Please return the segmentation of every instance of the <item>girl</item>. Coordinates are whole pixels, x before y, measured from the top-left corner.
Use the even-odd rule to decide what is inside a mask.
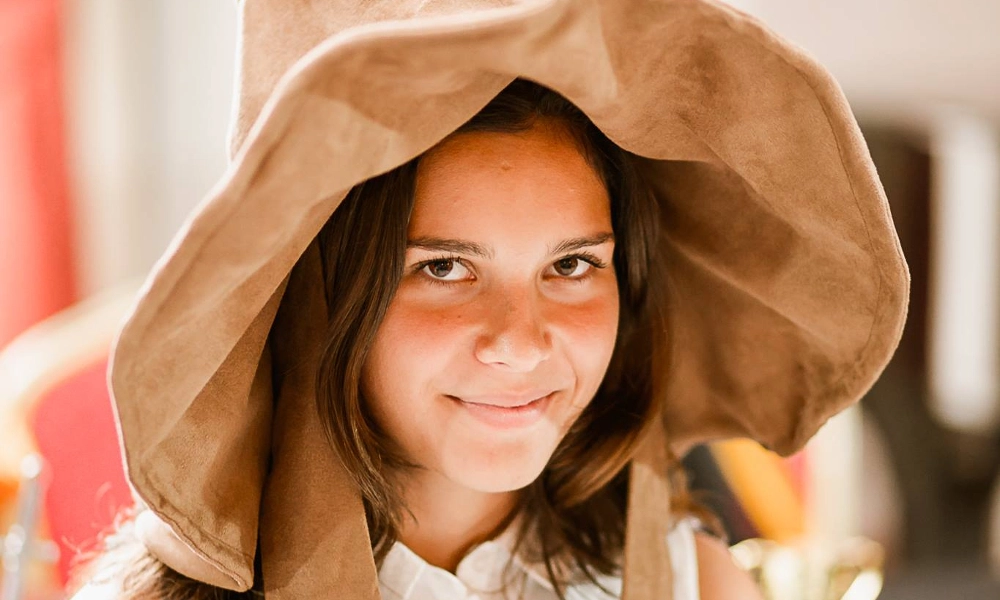
[[[873,169],[850,117],[824,72],[739,13],[708,3],[528,2],[498,9],[485,2],[290,6],[268,0],[244,2],[244,57],[233,166],[211,199],[199,208],[157,268],[115,343],[110,378],[137,515],[114,536],[79,598],[205,598],[210,597],[444,599],[759,598],[751,581],[730,562],[724,543],[704,533],[672,469],[690,444],[713,437],[748,434],[784,453],[800,447],[824,420],[868,389],[898,341],[906,300],[906,271]],[[262,96],[289,59],[301,55],[264,106]],[[765,90],[745,78],[756,71],[776,88]]]

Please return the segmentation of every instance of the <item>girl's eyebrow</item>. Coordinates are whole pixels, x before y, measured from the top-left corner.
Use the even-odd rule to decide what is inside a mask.
[[[407,248],[418,248],[433,251],[444,251],[477,256],[491,260],[495,255],[495,251],[492,247],[479,244],[468,240],[423,236],[407,240]],[[615,240],[612,232],[602,232],[586,236],[569,238],[560,242],[553,248],[549,247],[549,254],[556,254],[591,246],[599,245]]]

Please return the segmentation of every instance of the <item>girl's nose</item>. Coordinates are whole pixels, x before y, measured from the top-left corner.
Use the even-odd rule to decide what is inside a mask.
[[[483,363],[498,366],[514,372],[531,372],[543,361],[549,358],[551,351],[551,338],[536,302],[532,297],[532,292],[498,294],[483,300],[490,303],[485,312],[488,321],[482,333],[477,340],[475,352],[478,360]]]

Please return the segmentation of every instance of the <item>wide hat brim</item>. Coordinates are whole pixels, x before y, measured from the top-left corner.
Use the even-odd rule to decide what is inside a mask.
[[[327,307],[316,295],[319,264],[314,238],[351,186],[420,155],[465,122],[517,76],[537,81],[571,100],[613,141],[630,152],[658,195],[665,234],[661,251],[670,279],[668,307],[673,364],[667,375],[663,414],[632,464],[625,574],[627,599],[670,598],[664,534],[668,525],[665,443],[681,454],[694,443],[719,437],[748,436],[785,455],[801,447],[828,418],[861,397],[882,370],[899,341],[908,299],[908,275],[884,195],[860,131],[838,84],[821,65],[744,13],[708,0],[599,0],[324,2],[244,1],[242,59],[231,168],[186,223],[154,269],[115,342],[109,375],[129,478],[137,495],[162,522],[178,552],[158,551],[168,564],[197,578],[232,589],[247,589],[259,541],[268,597],[379,597],[361,499],[322,434],[311,398],[309,362],[320,342]],[[294,363],[277,384],[275,364]]]

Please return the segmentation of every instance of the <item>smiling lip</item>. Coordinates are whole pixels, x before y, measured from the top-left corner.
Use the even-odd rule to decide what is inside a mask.
[[[526,406],[533,402],[552,394],[554,390],[548,389],[538,389],[516,394],[495,394],[476,396],[470,396],[454,397],[465,403],[468,403],[503,408],[516,408]]]
[[[490,426],[502,429],[525,427],[535,423],[543,417],[555,392],[551,392],[544,396],[531,399],[521,397],[503,396],[479,397],[468,400],[452,396],[448,396],[455,401],[473,417]]]

